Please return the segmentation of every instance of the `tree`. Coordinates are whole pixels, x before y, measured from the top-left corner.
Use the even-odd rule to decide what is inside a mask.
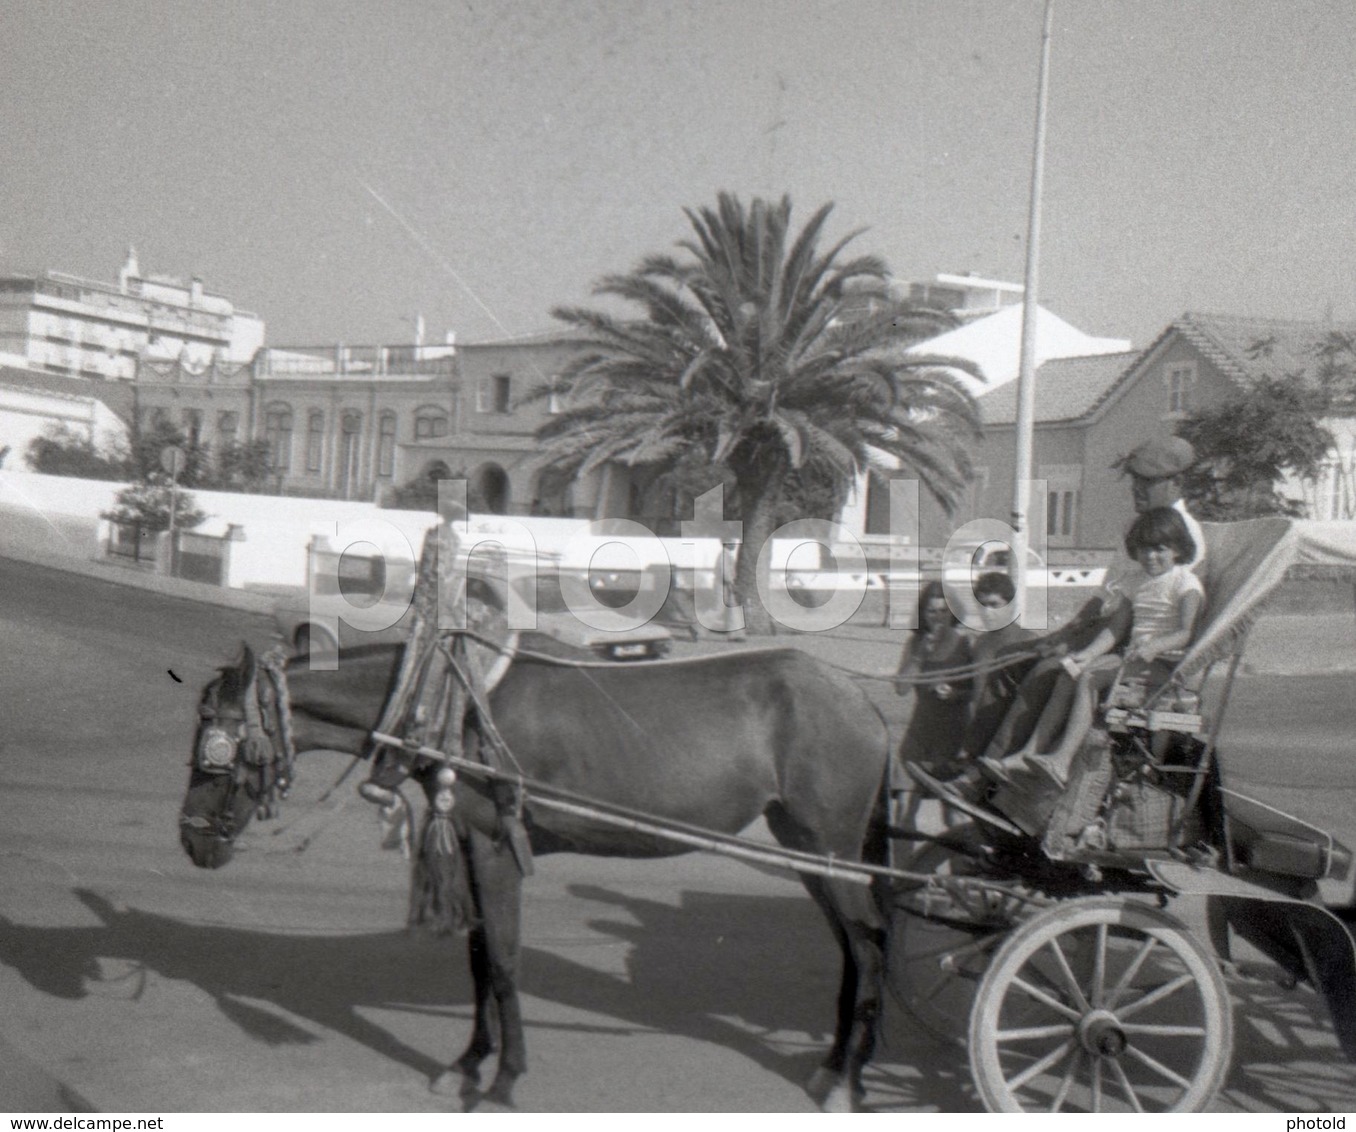
[[[269,444],[265,439],[243,442],[232,441],[225,444],[218,455],[215,469],[204,476],[201,486],[215,489],[251,493],[265,492],[270,474],[269,455]]]
[[[100,480],[123,480],[129,476],[128,461],[126,456],[101,452],[89,437],[80,434],[63,425],[51,425],[44,434],[30,441],[27,454],[28,465],[37,473]]]
[[[116,495],[116,509],[101,513],[102,518],[118,523],[138,526],[141,530],[153,533],[168,530],[172,497],[174,500],[174,520],[176,529],[190,529],[201,524],[207,516],[197,509],[192,494],[172,488],[169,475],[158,471],[143,480],[130,485]]]
[[[393,488],[382,504],[384,508],[417,511],[438,511],[438,483],[443,480],[463,480],[467,478],[465,470],[454,472],[439,462],[434,462],[409,481]],[[483,500],[468,498],[468,505],[471,510],[484,510]]]
[[[144,480],[162,471],[161,454],[167,446],[181,447],[185,455],[184,466],[178,477],[179,484],[186,487],[209,487],[212,477],[211,454],[207,444],[189,438],[182,430],[165,420],[157,420],[146,428],[138,429],[131,442],[131,476],[139,480]]]
[[[744,524],[743,544],[736,566],[736,587],[750,631],[769,632],[772,622],[758,599],[755,574],[759,551],[792,506],[840,498],[860,471],[888,455],[950,509],[971,474],[966,448],[979,436],[975,403],[951,371],[978,372],[968,361],[905,356],[903,347],[952,327],[955,320],[941,312],[901,306],[890,299],[886,266],[876,257],[841,258],[856,231],[821,253],[817,247],[832,205],[821,206],[797,235],[790,231],[791,202],[755,199],[747,209],[734,194],[721,193],[716,209],[684,210],[695,235],[677,243],[688,256],[651,255],[629,274],[603,277],[594,292],[641,309],[630,319],[584,308],[558,308],[552,314],[575,329],[583,347],[556,382],[570,393],[568,407],[538,430],[551,464],[579,475],[612,463],[662,472],[693,458],[728,473],[734,486],[731,508]]]
[[[1305,479],[1316,478],[1335,440],[1318,418],[1327,400],[1322,390],[1315,391],[1297,376],[1289,378],[1263,377],[1243,392],[1214,407],[1198,411],[1180,424],[1177,432],[1195,447],[1198,462],[1184,477],[1184,493],[1194,513],[1208,521],[1228,521],[1270,515],[1303,516],[1305,504],[1282,495],[1278,484],[1287,475]]]

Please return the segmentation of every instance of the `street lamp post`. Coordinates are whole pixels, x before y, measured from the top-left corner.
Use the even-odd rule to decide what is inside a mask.
[[[1017,609],[1022,613],[1026,612],[1029,529],[1030,483],[1032,474],[1040,228],[1050,44],[1054,0],[1045,1],[1039,74],[1035,137],[1033,153],[1024,290],[1020,364],[1018,382],[1015,450],[1016,454],[1012,512],[1014,542],[1010,570],[1016,590]]]

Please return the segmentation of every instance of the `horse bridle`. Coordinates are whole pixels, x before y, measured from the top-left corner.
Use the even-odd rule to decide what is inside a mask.
[[[242,787],[257,804],[261,820],[277,816],[279,801],[287,795],[292,782],[295,755],[284,654],[272,650],[259,658],[254,678],[248,683],[240,709],[223,709],[219,701],[219,677],[198,707],[200,722],[190,765],[205,775],[229,776],[228,791],[218,816],[180,815],[181,825],[210,834],[222,840],[232,841],[238,831],[233,817],[237,794]]]

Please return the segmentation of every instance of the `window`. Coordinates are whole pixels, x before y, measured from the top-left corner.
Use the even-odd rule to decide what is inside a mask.
[[[181,413],[182,426],[187,442],[191,446],[195,446],[200,443],[202,428],[202,411],[197,409],[183,409]]]
[[[1191,388],[1195,380],[1195,364],[1191,362],[1169,364],[1165,369],[1165,381],[1167,388],[1167,412],[1171,415],[1181,416],[1189,413],[1192,408]]]
[[[340,425],[341,433],[339,440],[337,485],[343,498],[347,499],[355,497],[359,487],[359,436],[362,422],[360,414],[354,411],[347,411],[342,414]]]
[[[492,412],[499,413],[509,413],[511,409],[511,377],[505,374],[498,374],[486,379],[482,379],[477,388],[477,412],[484,413]]]
[[[377,474],[386,477],[392,476],[394,472],[394,457],[397,428],[397,420],[394,413],[382,413],[379,423],[379,431],[377,461],[378,466]]]
[[[1317,505],[1314,516],[1319,519],[1332,520],[1349,518],[1345,505],[1345,470],[1340,460],[1331,459],[1323,463],[1316,482],[1317,490]]]
[[[1078,530],[1078,514],[1081,492],[1082,470],[1080,465],[1042,465],[1037,470],[1036,480],[1045,482],[1044,506],[1045,514],[1043,527],[1036,525],[1040,523],[1039,515],[1032,515],[1033,535],[1042,533],[1048,546],[1075,546]],[[1031,499],[1033,510],[1041,500],[1036,496]],[[1039,553],[1042,549],[1038,544],[1033,543]]]
[[[274,406],[265,412],[265,436],[268,452],[269,468],[276,472],[284,472],[290,469],[292,442],[293,419],[290,407],[284,406]]]
[[[318,472],[322,470],[324,431],[324,413],[316,409],[308,414],[306,453],[306,467],[308,472]]]
[[[1046,517],[1046,533],[1048,538],[1070,537],[1074,534],[1075,520],[1079,493],[1075,490],[1048,491]]]
[[[220,411],[217,418],[217,431],[223,445],[229,447],[236,443],[239,426],[239,413],[234,411]]]
[[[436,407],[429,407],[416,410],[415,423],[415,440],[442,438],[449,434],[449,422],[447,414],[443,409]]]

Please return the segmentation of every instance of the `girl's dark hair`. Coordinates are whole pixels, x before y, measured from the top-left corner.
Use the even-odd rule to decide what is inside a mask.
[[[1137,559],[1141,549],[1148,547],[1166,547],[1175,552],[1177,562],[1189,562],[1195,557],[1197,549],[1196,544],[1180,512],[1172,507],[1162,507],[1149,510],[1139,516],[1126,535],[1125,546],[1130,557]]]
[[[921,633],[926,631],[925,609],[930,602],[946,596],[943,584],[940,580],[933,580],[926,583],[920,591],[918,601],[918,619],[914,632]],[[947,613],[953,626],[958,624],[959,620],[948,602]]]
[[[981,575],[973,584],[973,590],[977,601],[990,594],[1001,596],[1006,605],[1014,600],[1016,593],[1015,585],[1009,575],[1000,571],[988,571]]]

